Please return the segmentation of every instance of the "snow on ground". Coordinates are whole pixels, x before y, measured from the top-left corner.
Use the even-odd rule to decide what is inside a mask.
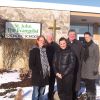
[[[13,72],[8,72],[10,73],[5,72],[1,74],[0,75],[0,85],[3,83],[11,82],[15,82],[20,81],[19,74],[19,72],[15,71]]]
[[[98,85],[96,86],[97,94],[97,100],[100,100],[100,85]]]
[[[5,72],[1,74],[0,75],[0,85],[4,83],[13,82],[21,81],[19,77],[19,72],[13,71],[15,72],[11,72],[9,73]],[[21,89],[23,90],[23,92],[24,100],[31,100],[33,88],[31,87],[25,87]],[[14,100],[14,98],[10,98],[10,96],[16,95],[18,90],[22,87],[17,87],[17,89],[16,87],[17,91],[12,92],[5,94],[7,95],[1,96],[0,95],[0,100]],[[45,98],[46,97],[48,90],[48,86],[46,86],[45,94]],[[0,89],[0,92],[3,92],[7,89]]]
[[[12,72],[8,73],[6,72],[1,74],[0,75],[0,85],[3,83],[11,82],[15,82],[20,81],[19,74],[19,72]],[[25,87],[21,89],[23,90],[23,92],[24,100],[31,100],[33,88],[31,87]],[[10,98],[10,96],[16,95],[16,94],[20,87],[15,88],[18,90],[13,92],[12,92],[5,94],[7,95],[1,96],[0,95],[0,100],[14,100],[14,98]],[[100,100],[100,86],[98,85],[96,86],[97,90],[97,99],[95,100]],[[46,86],[45,95],[45,99],[47,96],[48,90],[48,86]],[[3,92],[7,89],[0,89],[0,92]],[[85,93],[85,89],[82,90],[83,91],[84,90]]]

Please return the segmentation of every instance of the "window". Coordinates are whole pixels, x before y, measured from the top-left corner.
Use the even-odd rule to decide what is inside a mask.
[[[93,34],[93,25],[85,24],[72,24],[71,27],[71,29],[75,29],[78,34],[83,34],[88,31],[92,34]]]

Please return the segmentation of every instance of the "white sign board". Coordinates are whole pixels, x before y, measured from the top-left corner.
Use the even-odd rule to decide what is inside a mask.
[[[19,38],[32,39],[36,39],[40,34],[41,28],[41,24],[40,23],[36,23],[22,22],[6,22],[5,33],[5,38]]]

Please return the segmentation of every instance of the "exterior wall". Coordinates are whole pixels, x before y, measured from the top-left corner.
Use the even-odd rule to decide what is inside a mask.
[[[0,68],[3,68],[3,56],[2,58],[3,54],[2,56],[3,52],[2,46],[0,46]]]
[[[49,27],[53,26],[53,23],[56,18],[56,26],[61,28],[59,29],[61,30],[57,30],[56,33],[56,42],[62,36],[63,36],[67,37],[67,33],[70,25],[70,12],[68,11],[61,11],[55,10],[43,9],[29,8],[7,7],[0,7],[0,32],[1,36],[0,43],[1,41],[0,47],[2,50],[0,52],[0,68],[28,68],[28,59],[29,49],[31,48],[35,41],[34,40],[18,39],[6,39],[4,38],[5,26],[5,22],[8,21],[14,21],[31,22],[40,22],[42,24],[41,33],[45,36],[49,33],[53,33],[53,32]]]

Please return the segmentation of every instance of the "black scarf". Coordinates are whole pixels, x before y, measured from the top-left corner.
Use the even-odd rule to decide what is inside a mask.
[[[89,56],[89,46],[93,43],[92,39],[90,42],[85,42],[85,47],[84,58],[85,63],[86,62]]]

